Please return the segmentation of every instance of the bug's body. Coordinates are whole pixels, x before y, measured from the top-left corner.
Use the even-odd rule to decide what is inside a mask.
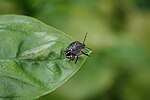
[[[79,42],[79,41],[75,41],[73,42],[67,47],[66,52],[66,56],[68,59],[72,59],[72,60],[76,57],[74,56],[78,56],[80,54],[81,50],[85,48],[85,45]]]
[[[77,62],[79,54],[82,53],[87,56],[90,56],[82,51],[82,50],[86,47],[84,43],[87,33],[86,33],[83,43],[78,42],[80,41],[75,41],[70,44],[66,49],[65,54],[66,54],[66,58],[68,58],[70,60],[74,60],[74,58],[76,58],[75,63]]]

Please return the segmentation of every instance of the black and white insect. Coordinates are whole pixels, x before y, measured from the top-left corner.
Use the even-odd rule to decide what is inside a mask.
[[[66,49],[65,54],[67,59],[68,57],[69,61],[72,60],[72,61],[76,58],[75,63],[76,65],[78,58],[79,54],[81,54],[81,53],[89,57],[91,57],[89,55],[83,52],[84,47],[85,48],[89,48],[85,46],[87,45],[83,44],[85,43],[86,36],[87,38],[87,33],[86,33],[84,38],[83,43],[79,42],[80,41],[75,41],[70,44],[69,45]]]

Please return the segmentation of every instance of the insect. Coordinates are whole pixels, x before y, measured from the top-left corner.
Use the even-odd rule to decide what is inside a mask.
[[[84,47],[85,48],[89,48],[87,47],[86,46],[84,43],[87,36],[87,33],[86,33],[84,38],[83,43],[78,42],[80,41],[75,41],[70,44],[69,45],[66,49],[65,54],[67,59],[68,57],[69,61],[72,60],[73,61],[76,57],[75,64],[77,63],[79,54],[81,54],[81,53],[89,57],[91,57],[89,55],[83,52]]]

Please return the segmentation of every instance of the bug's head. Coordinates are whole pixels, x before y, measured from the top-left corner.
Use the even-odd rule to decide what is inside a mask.
[[[75,57],[76,56],[72,53],[68,51],[67,53],[66,51],[66,58],[70,59],[74,59]]]

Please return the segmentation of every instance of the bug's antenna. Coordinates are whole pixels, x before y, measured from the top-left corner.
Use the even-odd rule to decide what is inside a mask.
[[[83,41],[83,45],[85,41],[87,36],[87,31],[86,33]]]

